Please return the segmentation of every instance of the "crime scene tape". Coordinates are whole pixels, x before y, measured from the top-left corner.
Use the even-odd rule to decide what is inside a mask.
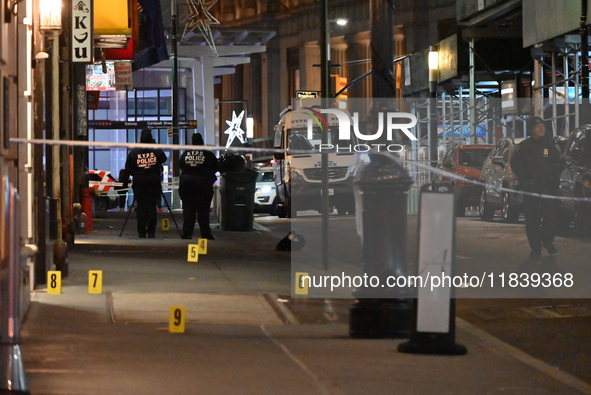
[[[427,170],[431,172],[451,179],[458,180],[486,188],[491,188],[499,192],[506,192],[525,196],[525,195],[548,199],[566,201],[591,202],[591,198],[581,197],[569,197],[552,195],[530,192],[502,187],[484,183],[475,180],[471,180],[445,171],[417,161],[404,161],[399,158],[393,157],[394,160],[399,162],[400,165],[408,164]]]
[[[181,150],[196,149],[214,151],[256,153],[278,153],[301,154],[323,154],[326,152],[321,152],[314,150],[301,150],[270,148],[240,147],[225,147],[205,145],[156,144],[154,143],[132,143],[110,142],[98,142],[71,140],[49,139],[40,139],[10,138],[10,143],[25,144],[60,145],[87,147],[137,148],[155,148],[175,150]],[[581,197],[570,197],[550,195],[524,191],[497,186],[480,182],[481,181],[472,180],[450,173],[419,161],[402,159],[395,153],[378,152],[383,155],[387,155],[404,167],[413,166],[429,171],[434,174],[438,174],[451,179],[458,180],[486,188],[491,188],[498,192],[505,192],[510,193],[564,201],[591,202],[591,198]],[[376,152],[378,151],[370,151],[359,154]]]
[[[299,150],[272,148],[240,147],[226,147],[206,145],[188,145],[172,144],[138,143],[104,142],[97,142],[73,140],[47,139],[10,138],[10,143],[27,144],[56,145],[62,145],[84,147],[100,147],[123,148],[156,148],[174,150],[184,150],[193,149],[215,151],[255,153],[253,152],[270,153],[288,153],[303,154],[318,153],[317,151],[305,150]]]

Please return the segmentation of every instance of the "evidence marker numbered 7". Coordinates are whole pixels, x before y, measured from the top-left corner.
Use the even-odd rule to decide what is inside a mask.
[[[102,270],[90,270],[88,273],[88,293],[93,294],[101,294],[102,292],[102,281],[103,275]]]

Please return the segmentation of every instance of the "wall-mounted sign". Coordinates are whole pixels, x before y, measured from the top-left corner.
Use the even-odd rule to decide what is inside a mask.
[[[310,91],[298,90],[294,93],[296,93],[295,97],[298,98],[315,98],[320,97],[320,92],[318,91]]]
[[[224,133],[229,135],[226,145],[226,147],[230,147],[237,137],[242,144],[246,143],[244,138],[245,132],[241,128],[242,120],[244,116],[245,112],[244,110],[237,116],[233,110],[232,116],[232,120],[226,120],[227,125],[229,126]]]
[[[72,62],[80,62],[85,63],[92,62],[93,58],[93,27],[92,0],[73,1],[72,8]]]
[[[172,127],[172,121],[120,121],[98,120],[91,121],[88,121],[88,127],[95,129],[141,129],[145,128],[156,129],[160,129]],[[193,129],[197,128],[197,120],[179,120],[178,127],[184,129]]]
[[[129,14],[131,2],[127,0],[100,0],[94,4],[94,34],[99,35],[132,35],[132,19]]]
[[[133,89],[132,72],[132,61],[114,61],[115,73],[115,84],[116,90],[129,90]]]
[[[86,91],[101,91],[116,90],[115,75],[115,63],[112,61],[106,61],[106,74],[103,68],[103,66],[101,62],[94,63],[86,66]]]

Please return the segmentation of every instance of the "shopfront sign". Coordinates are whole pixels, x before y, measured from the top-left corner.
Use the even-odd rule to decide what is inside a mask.
[[[81,0],[73,2],[72,9],[72,62],[89,63],[93,61],[93,23],[92,0]]]

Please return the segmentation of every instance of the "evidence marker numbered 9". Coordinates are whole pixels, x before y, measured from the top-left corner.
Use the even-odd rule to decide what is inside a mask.
[[[185,324],[186,310],[184,306],[170,306],[169,327],[169,333],[185,333]]]

